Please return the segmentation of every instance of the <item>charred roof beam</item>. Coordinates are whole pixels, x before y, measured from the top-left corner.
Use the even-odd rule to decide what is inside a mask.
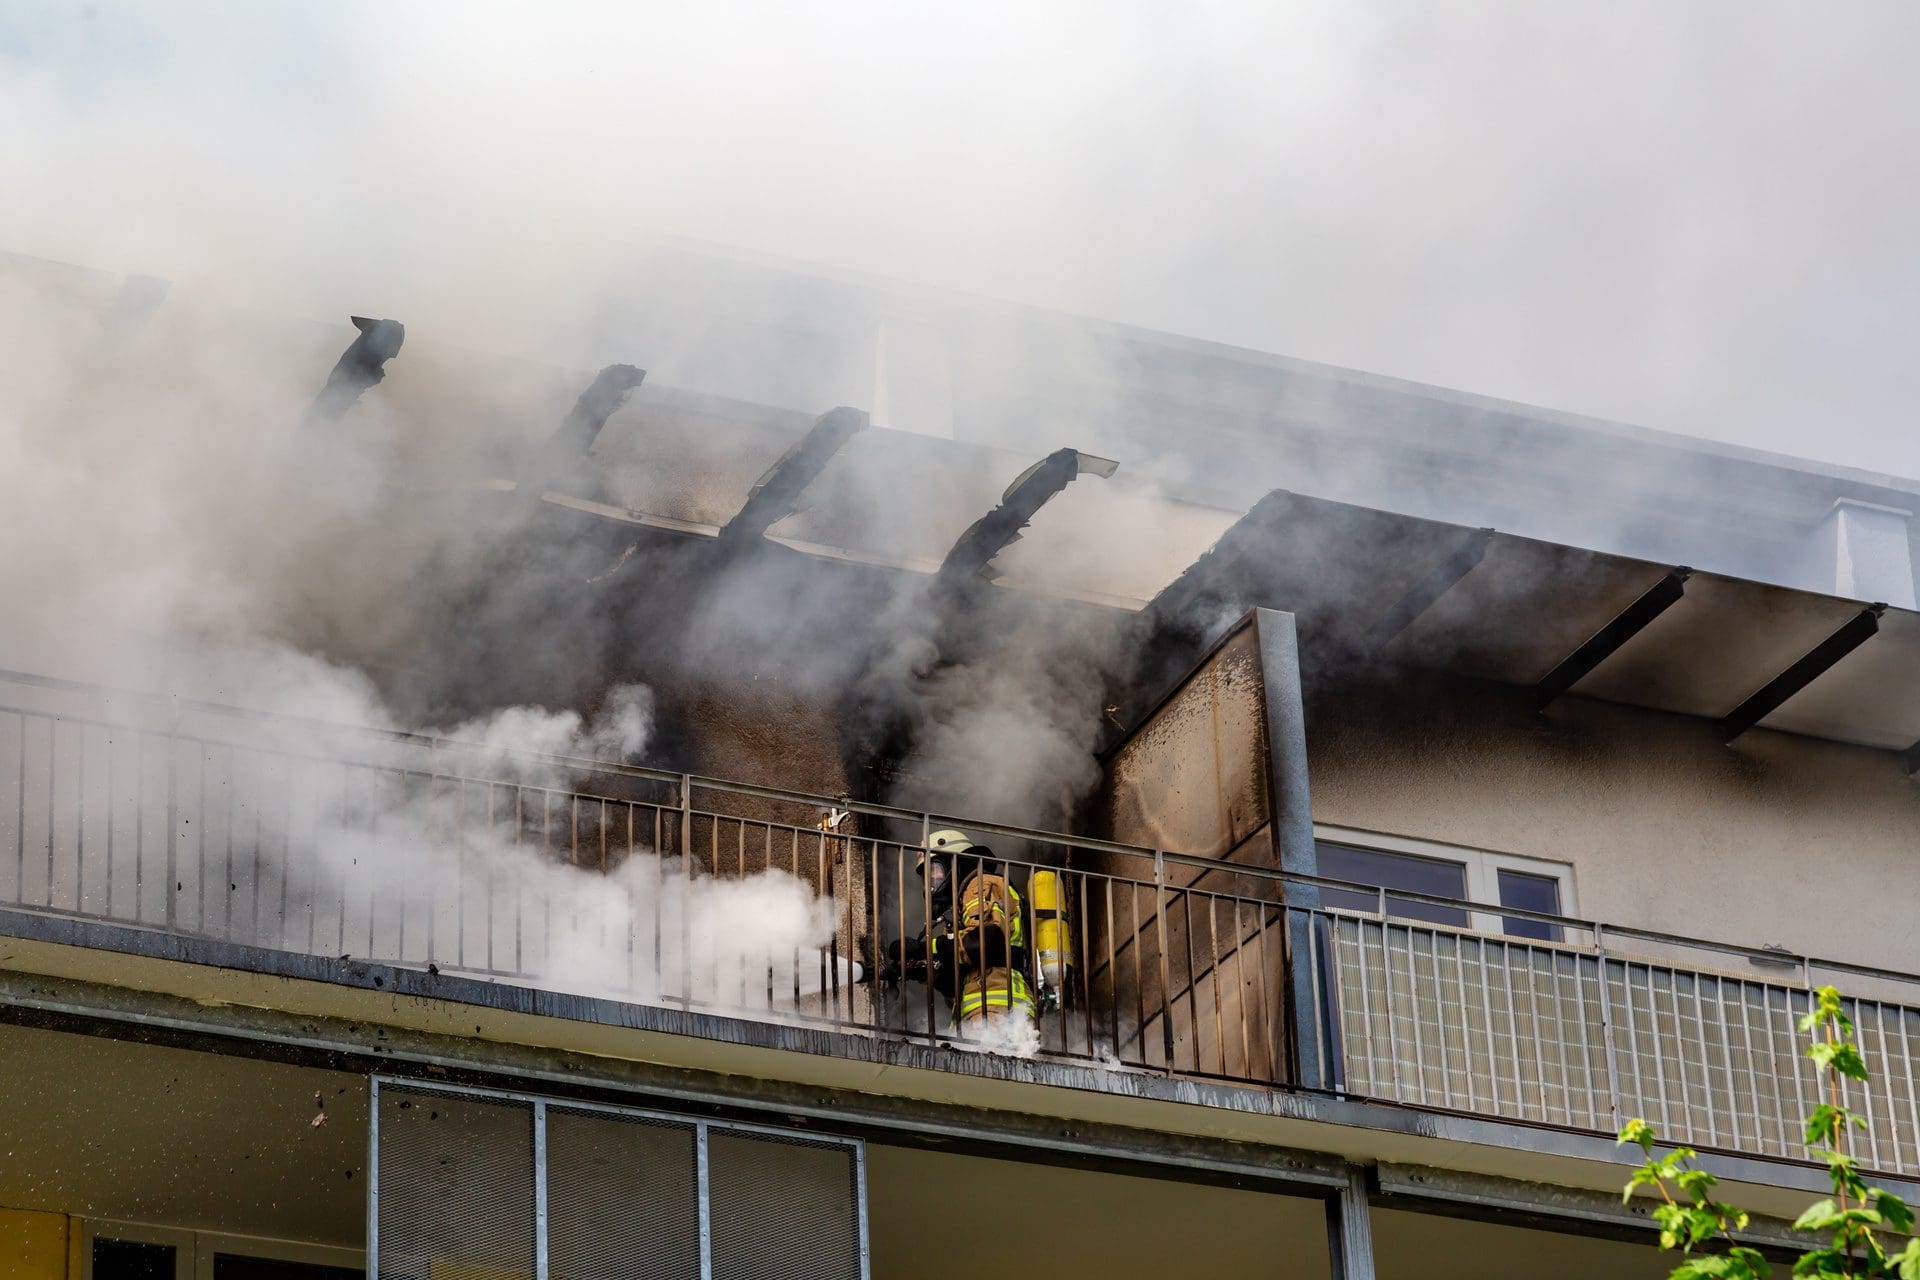
[[[592,447],[612,415],[624,406],[631,393],[641,385],[647,372],[630,364],[614,364],[601,369],[556,430],[547,439],[531,460],[527,474],[531,487],[540,490],[558,484],[579,483],[584,477]]]
[[[1543,710],[1599,666],[1683,597],[1685,585],[1692,573],[1691,568],[1682,566],[1672,570],[1582,644],[1534,687],[1535,710]]]
[[[938,571],[936,580],[952,588],[981,578],[998,555],[1021,537],[1021,532],[1040,510],[1081,474],[1094,474],[1107,479],[1118,470],[1118,462],[1062,447],[1025,470],[1006,489],[999,504],[968,527],[946,555]]]
[[[351,320],[360,333],[342,354],[329,374],[327,381],[311,407],[310,419],[321,421],[336,421],[351,409],[365,391],[383,380],[385,363],[399,353],[404,340],[404,326],[396,320],[351,316]]]
[[[1879,618],[1888,605],[1875,602],[1744,702],[1721,722],[1724,740],[1730,743],[1759,722],[1877,633]]]
[[[1380,631],[1379,647],[1384,648],[1415,622],[1442,597],[1483,561],[1494,531],[1490,526],[1472,531],[1453,552],[1438,563],[1406,592],[1387,613]]]
[[[870,424],[867,413],[847,407],[836,407],[816,419],[804,436],[785,452],[753,486],[745,503],[719,532],[718,539],[724,546],[759,540],[775,524],[798,511],[803,492],[818,478],[830,461],[851,438]]]

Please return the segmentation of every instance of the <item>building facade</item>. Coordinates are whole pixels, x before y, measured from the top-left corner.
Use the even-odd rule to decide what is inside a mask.
[[[1668,1270],[1613,1134],[1634,1116],[1701,1150],[1770,1250],[1825,1179],[1800,1140],[1815,1088],[1796,1025],[1819,985],[1845,992],[1873,1071],[1857,1155],[1886,1186],[1920,1196],[1920,981],[1907,872],[1920,824],[1920,639],[1908,513],[1915,486],[1170,338],[685,251],[657,263],[646,305],[610,305],[601,332],[647,373],[526,368],[386,329],[215,322],[142,283],[16,261],[8,270],[137,390],[208,334],[310,394],[287,505],[313,501],[376,440],[386,469],[298,553],[323,548],[343,610],[306,583],[275,625],[376,688],[390,721],[356,726],[187,681],[106,680],[20,621],[0,682],[0,1252],[9,1274],[37,1277],[962,1277],[1011,1266],[1101,1276],[1659,1276]],[[946,826],[991,846],[1017,886],[1058,875],[1071,954],[1032,1044],[985,1043],[927,985],[878,979],[933,906],[916,856]],[[594,714],[643,685],[650,733],[626,756],[442,731],[525,703]]]

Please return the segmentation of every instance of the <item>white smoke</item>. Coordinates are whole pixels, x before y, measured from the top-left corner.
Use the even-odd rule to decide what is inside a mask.
[[[978,1027],[970,1028],[954,1042],[960,1048],[1018,1058],[1032,1058],[1041,1048],[1040,1031],[1034,1019],[1022,1013],[1010,1013],[989,1015]]]

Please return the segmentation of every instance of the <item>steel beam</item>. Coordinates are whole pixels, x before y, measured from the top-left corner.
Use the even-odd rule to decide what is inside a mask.
[[[1721,722],[1724,740],[1730,743],[1835,665],[1877,632],[1879,618],[1888,606],[1876,602],[1868,607],[1744,702]]]
[[[1534,687],[1535,710],[1542,710],[1617,651],[1683,596],[1685,584],[1692,572],[1689,567],[1676,567],[1581,645]]]
[[[1461,544],[1435,565],[1399,599],[1387,613],[1380,629],[1379,647],[1384,648],[1402,633],[1483,560],[1495,529],[1486,527],[1472,530]]]
[[[1345,1185],[1326,1200],[1326,1211],[1331,1280],[1374,1280],[1375,1272],[1369,1196],[1366,1170],[1359,1166],[1349,1166]]]

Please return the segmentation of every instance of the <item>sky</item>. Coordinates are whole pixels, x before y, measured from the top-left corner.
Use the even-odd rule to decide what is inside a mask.
[[[488,340],[620,275],[657,236],[683,236],[1906,476],[1920,476],[1920,360],[1920,5],[1689,2],[1531,3],[984,3],[939,8],[870,2],[649,4],[0,2],[0,248],[153,276],[276,312],[393,314]]]

